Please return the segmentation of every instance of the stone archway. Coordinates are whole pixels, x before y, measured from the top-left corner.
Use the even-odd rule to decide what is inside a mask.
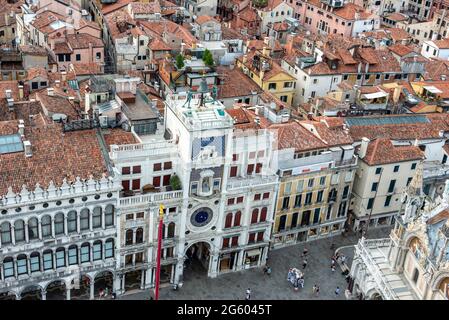
[[[370,298],[370,300],[383,300],[382,296],[377,292],[376,292],[372,294]]]
[[[15,293],[10,291],[5,291],[7,292],[1,292],[0,295],[0,301],[3,300],[16,300],[17,298],[17,297]]]
[[[193,276],[204,275],[204,274],[208,275],[210,267],[210,263],[211,247],[209,243],[205,242],[198,242],[190,245],[187,249],[185,255],[184,269],[184,273],[183,277],[186,281]]]
[[[61,280],[57,280],[48,284],[46,288],[46,299],[49,300],[66,300],[67,295],[66,286],[65,282]]]
[[[100,292],[106,293],[109,298],[113,291],[113,283],[114,277],[112,272],[110,271],[102,271],[95,276],[94,283],[94,294],[95,298],[100,296]]]
[[[42,294],[42,288],[36,285],[32,285],[32,286],[27,287],[20,293],[21,300],[41,300],[43,299]]]
[[[72,279],[71,286],[71,300],[89,300],[90,296],[90,287],[91,279],[86,275],[82,275],[79,279],[79,281],[73,280]]]
[[[136,290],[140,289],[142,278],[142,270],[133,270],[133,271],[126,272],[124,276],[125,286],[124,288],[125,292],[131,291],[132,290]]]

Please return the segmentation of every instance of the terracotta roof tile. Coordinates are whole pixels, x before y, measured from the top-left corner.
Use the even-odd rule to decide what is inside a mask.
[[[376,165],[416,160],[424,159],[424,153],[416,146],[394,146],[390,139],[386,138],[379,138],[375,140],[370,142],[367,149],[366,156],[362,160],[369,165]]]

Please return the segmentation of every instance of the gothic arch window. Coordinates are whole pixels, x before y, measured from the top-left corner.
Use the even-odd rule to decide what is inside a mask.
[[[64,217],[63,213],[57,213],[55,216],[54,221],[55,235],[59,235],[64,234]]]
[[[138,228],[136,231],[136,243],[143,243],[143,228]]]
[[[67,216],[67,225],[68,233],[77,232],[77,212],[75,211],[69,211],[68,215]]]
[[[132,229],[128,229],[127,231],[126,229],[125,236],[125,245],[132,245],[133,243],[133,231]]]
[[[11,233],[11,226],[9,222],[3,222],[1,225],[1,240],[2,244],[9,244],[12,242]]]
[[[89,230],[90,226],[89,217],[89,209],[85,208],[81,210],[80,219],[80,230]]]
[[[25,241],[25,228],[24,221],[22,220],[18,220],[14,222],[15,240],[17,242],[21,242]]]
[[[256,208],[256,210],[255,208],[252,212],[251,220],[251,224],[259,222],[258,221],[259,211],[260,210]]]
[[[42,237],[51,237],[52,235],[52,225],[51,218],[49,215],[45,215],[47,216],[42,217],[41,223],[42,231]]]
[[[262,222],[266,221],[267,215],[267,207],[263,207],[261,211],[260,221]]]
[[[234,219],[234,227],[240,226],[241,218],[241,211],[237,211],[235,214]]]
[[[102,208],[100,207],[95,207],[93,211],[93,215],[92,220],[93,227],[94,229],[101,228],[102,224]]]
[[[226,215],[225,220],[225,224],[224,228],[230,228],[232,225],[233,214],[234,213],[230,212]]]
[[[33,217],[28,220],[28,234],[29,240],[38,239],[39,235],[38,230],[38,219]]]

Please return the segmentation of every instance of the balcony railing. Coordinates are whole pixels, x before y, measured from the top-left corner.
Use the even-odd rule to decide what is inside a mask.
[[[111,147],[110,156],[112,160],[118,160],[126,158],[144,156],[168,156],[172,155],[177,154],[177,147],[173,141],[162,141],[158,142],[154,142],[138,144],[118,145],[112,145]]]
[[[182,199],[183,195],[183,191],[172,191],[170,192],[156,193],[137,195],[132,197],[122,198],[119,201],[119,207],[131,206],[148,205],[148,204],[160,202],[166,200]]]
[[[273,176],[269,175],[271,176],[249,176],[245,177],[231,178],[228,180],[227,187],[228,190],[232,190],[241,188],[258,186],[259,185],[269,184],[277,182],[277,176],[273,175]]]

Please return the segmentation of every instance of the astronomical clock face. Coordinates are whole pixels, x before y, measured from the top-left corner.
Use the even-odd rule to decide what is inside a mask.
[[[190,221],[193,226],[197,227],[201,227],[205,226],[212,220],[213,214],[212,210],[208,208],[200,208],[195,211],[191,216]]]

